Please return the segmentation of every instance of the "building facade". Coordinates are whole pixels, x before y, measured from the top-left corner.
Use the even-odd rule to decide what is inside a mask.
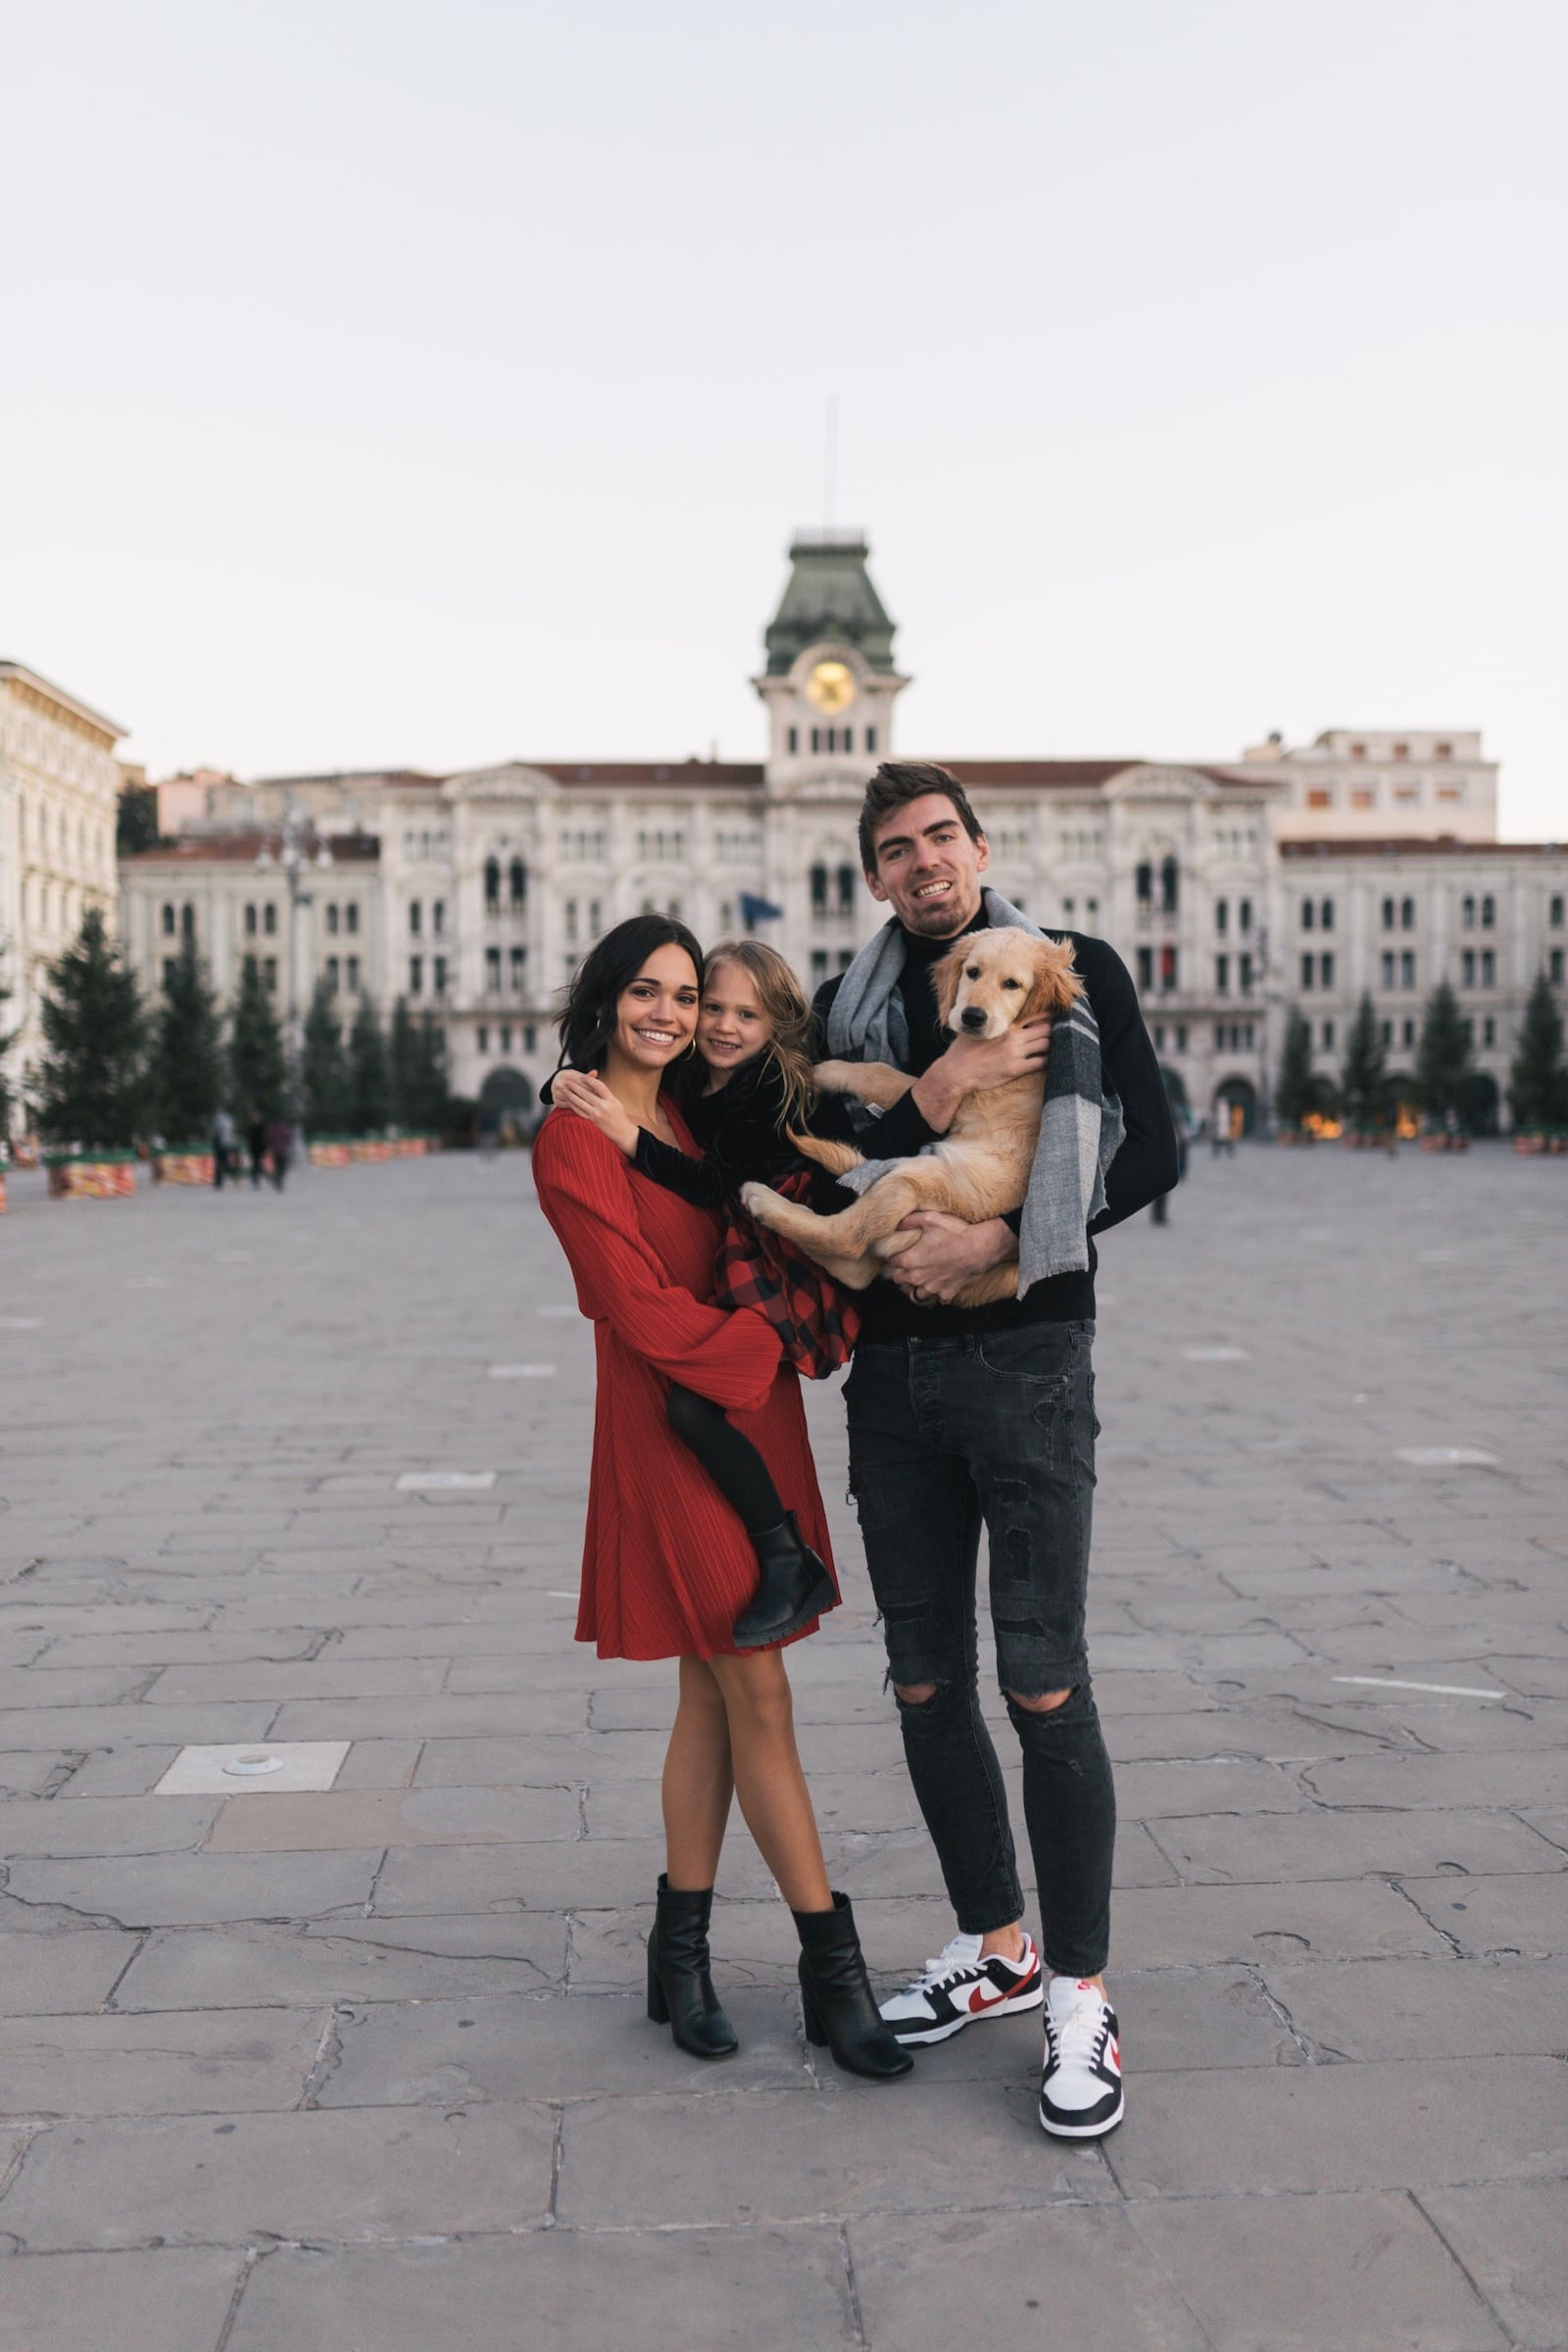
[[[126,947],[150,989],[187,927],[226,992],[246,952],[259,954],[265,980],[301,1004],[323,974],[349,1019],[360,994],[439,1016],[457,1093],[527,1109],[555,1062],[559,994],[590,943],[614,921],[647,908],[677,913],[707,942],[749,928],[780,947],[809,988],[845,966],[885,916],[860,876],[856,823],[866,779],[897,746],[895,629],[870,578],[865,541],[848,532],[798,537],[755,686],[765,710],[766,756],[759,762],[509,762],[442,777],[403,770],[241,782],[210,773],[179,779],[186,827],[174,845],[122,861]],[[1475,1016],[1478,1060],[1501,1082],[1529,982],[1562,948],[1551,922],[1568,875],[1563,852],[1502,849],[1494,841],[1495,776],[1476,734],[1388,736],[1336,730],[1298,753],[1273,743],[1218,767],[1137,759],[986,760],[937,754],[968,786],[992,846],[991,879],[1035,921],[1105,936],[1130,964],[1171,1087],[1200,1112],[1226,1102],[1250,1122],[1270,1094],[1289,1004],[1308,1011],[1320,1069],[1335,1075],[1360,988],[1371,988],[1398,1067],[1424,993],[1446,965]],[[282,888],[277,831],[292,810],[307,839],[308,890]],[[1419,949],[1378,930],[1388,894],[1415,903]],[[1423,838],[1438,816],[1455,819],[1447,842]],[[1466,893],[1476,904],[1474,943],[1465,940]]]
[[[1279,735],[1248,751],[1241,764],[1247,772],[1274,776],[1281,787],[1276,827],[1281,840],[1346,839],[1378,843],[1445,837],[1467,843],[1495,841],[1497,817],[1497,767],[1483,757],[1479,731],[1330,729],[1302,748],[1288,748]]]
[[[74,940],[87,911],[98,909],[113,929],[117,913],[116,826],[120,769],[114,754],[123,728],[21,663],[0,661],[0,977],[12,993],[0,1009],[0,1036],[12,1036],[5,1069],[10,1089],[23,1096],[43,1048],[39,1009],[46,967]]]

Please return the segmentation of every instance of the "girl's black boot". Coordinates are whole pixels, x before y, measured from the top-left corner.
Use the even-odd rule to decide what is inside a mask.
[[[774,1528],[751,1532],[749,1538],[758,1555],[761,1578],[758,1590],[733,1627],[733,1639],[739,1650],[768,1647],[801,1631],[810,1620],[836,1605],[837,1592],[825,1564],[802,1539],[794,1512]]]
[[[803,1944],[799,1967],[806,2035],[814,2046],[827,2045],[837,2066],[873,2080],[890,2080],[909,2072],[914,2060],[880,2018],[869,1984],[849,1897],[835,1891],[831,1912],[792,1913]]]
[[[648,2015],[651,2022],[670,2025],[676,2046],[700,2058],[723,2058],[738,2050],[738,2040],[714,1994],[710,1973],[709,1930],[713,1890],[670,1890],[664,1874],[659,1878],[657,1918],[648,1942]]]

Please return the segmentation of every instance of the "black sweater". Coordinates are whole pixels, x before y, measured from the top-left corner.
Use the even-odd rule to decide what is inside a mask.
[[[704,1157],[698,1160],[641,1128],[634,1156],[638,1171],[699,1207],[717,1208],[748,1180],[775,1184],[780,1177],[805,1164],[785,1135],[784,1084],[774,1061],[764,1052],[738,1070],[713,1094],[678,1101],[677,1106]]]
[[[1126,1134],[1106,1175],[1106,1207],[1091,1227],[1091,1235],[1108,1230],[1173,1188],[1178,1180],[1177,1148],[1169,1102],[1130,975],[1118,955],[1103,941],[1069,931],[1052,935],[1068,941],[1099,1028],[1105,1093],[1120,1098]],[[974,1309],[914,1303],[892,1280],[880,1280],[862,1295],[862,1343],[898,1343],[911,1337],[939,1337],[1093,1317],[1096,1251],[1091,1238],[1088,1270],[1035,1283],[1026,1297]],[[908,1027],[910,1053],[904,1066],[918,1077],[946,1051],[952,1036],[940,1027],[928,974],[954,942],[906,935],[906,961],[899,984]],[[919,1113],[910,1094],[877,1119],[869,1154],[878,1158],[913,1155],[937,1137]],[[865,1145],[865,1137],[855,1135],[843,1098],[822,1097],[810,1123],[812,1132]],[[837,977],[821,986],[813,1000],[812,1058],[826,1058],[827,1015],[841,982]],[[983,908],[968,929],[990,927]],[[840,1206],[848,1197],[836,1187]]]

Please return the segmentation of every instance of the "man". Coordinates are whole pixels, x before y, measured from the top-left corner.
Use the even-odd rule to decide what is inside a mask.
[[[1089,1675],[1083,1633],[1094,1465],[1094,1243],[1081,1234],[1081,1269],[1027,1283],[1026,1296],[971,1310],[949,1303],[974,1274],[1019,1254],[1019,1214],[971,1227],[941,1211],[907,1218],[919,1237],[862,1298],[863,1323],[846,1391],[853,1485],[911,1776],[959,1928],[938,1961],[882,2008],[892,2030],[910,2044],[943,2040],[980,2018],[1045,2006],[1046,2042],[1039,2119],[1054,2134],[1090,2138],[1111,2130],[1124,2112],[1116,2026],[1103,1986],[1116,1805]],[[928,973],[956,938],[993,921],[982,890],[990,850],[959,780],[932,763],[884,763],[868,785],[858,827],[862,866],[873,897],[892,910],[889,926],[813,1003],[816,1056],[891,1059],[919,1077],[903,1101],[874,1122],[874,1157],[910,1155],[945,1134],[964,1095],[1045,1065],[1051,1024],[1037,1021],[984,1041],[940,1031]],[[1176,1183],[1176,1143],[1165,1090],[1125,965],[1103,942],[1066,932],[1099,1034],[1103,1095],[1118,1098],[1126,1130],[1103,1177],[1104,1203],[1088,1228],[1100,1233],[1145,1206]],[[989,1534],[991,1607],[1001,1684],[1023,1755],[1025,1815],[1042,1913],[1043,1959],[1026,1930],[1004,1787],[977,1695],[976,1562],[981,1519]],[[815,1123],[821,1132],[848,1131],[830,1099]],[[892,996],[875,997],[903,948]]]

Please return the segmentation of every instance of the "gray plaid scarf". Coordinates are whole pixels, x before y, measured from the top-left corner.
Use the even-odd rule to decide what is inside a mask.
[[[1086,997],[1054,1021],[1040,1135],[1023,1210],[1019,1244],[1018,1297],[1023,1298],[1035,1282],[1088,1269],[1088,1226],[1105,1205],[1104,1177],[1125,1133],[1120,1102],[1104,1094],[1098,1025]],[[909,1047],[908,1025],[899,984],[906,958],[905,933],[894,918],[874,936],[846,972],[829,1010],[826,1041],[833,1058],[906,1064]],[[983,899],[991,927],[1016,927],[1038,938],[1047,935],[989,887]],[[860,1194],[899,1164],[896,1160],[869,1160],[838,1178],[848,1189]],[[870,1112],[856,1125],[867,1131],[878,1113]]]

